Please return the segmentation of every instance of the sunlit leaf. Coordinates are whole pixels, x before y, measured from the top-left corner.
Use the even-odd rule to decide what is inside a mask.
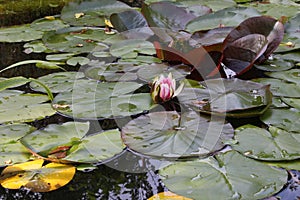
[[[36,30],[30,27],[30,25],[26,24],[25,25],[21,25],[4,28],[1,28],[0,31],[0,42],[21,42],[30,41],[34,40],[41,39],[43,35],[43,32],[39,31]]]
[[[1,100],[0,109],[1,110],[0,117],[0,123],[9,122],[28,122],[44,118],[44,117],[53,115],[56,111],[52,109],[51,104],[45,102],[49,100],[48,96],[40,94],[29,94],[31,93],[24,94],[20,91],[12,90],[5,90],[0,92],[0,102]]]
[[[23,85],[29,82],[30,82],[30,80],[24,77],[12,77],[7,79],[1,80],[0,81],[0,91],[10,88],[11,88]]]
[[[147,199],[150,200],[192,200],[192,199],[178,195],[169,191],[165,192],[163,192],[156,194],[149,198]]]
[[[88,58],[80,56],[76,56],[78,57],[73,57],[67,60],[66,64],[67,62],[67,64],[72,66],[81,65],[81,66],[84,65],[88,64],[90,60]]]
[[[235,130],[235,140],[237,140],[237,143],[232,145],[233,148],[246,156],[257,159],[262,160],[278,161],[300,159],[300,150],[298,147],[300,140],[300,134],[288,132],[278,128],[270,126],[268,131],[264,129],[251,125],[244,125]],[[259,143],[255,142],[259,140]]]
[[[31,23],[30,27],[37,31],[46,31],[57,30],[63,28],[69,27],[69,25],[62,23],[64,22],[59,19],[55,19],[51,20],[45,18],[41,18],[36,20]]]
[[[58,188],[62,187],[71,181],[75,173],[76,169],[74,166],[67,165],[58,163],[50,163],[42,167],[44,160],[35,160],[24,163],[6,167],[2,172],[0,177],[0,181],[1,185],[5,188],[12,189],[18,189],[23,186],[29,189],[34,192],[47,192],[58,189]]]
[[[250,81],[245,81],[238,79],[211,79],[206,81],[200,82],[201,88],[192,88],[188,87],[184,88],[182,92],[178,96],[179,101],[184,104],[188,105],[201,112],[232,117],[243,117],[256,116],[262,114],[265,110],[271,103],[272,99],[272,95],[269,89],[269,86],[260,84]]]
[[[183,113],[180,115],[176,112],[156,112],[141,116],[129,122],[126,126],[122,128],[122,138],[125,144],[131,149],[143,154],[158,157],[175,158],[182,157],[206,156],[224,147],[224,141],[228,140],[232,137],[233,131],[232,127],[228,124],[224,124],[224,121],[217,119],[209,118],[198,114],[192,111]]]
[[[31,154],[19,141],[19,139],[26,135],[34,130],[34,128],[26,124],[11,124],[9,125],[1,125],[0,128],[0,147],[1,151],[0,160],[0,166],[8,165],[26,161],[30,159]]]
[[[261,199],[276,193],[283,187],[287,180],[287,174],[284,170],[280,170],[254,160],[245,157],[234,151],[230,151],[223,154],[217,155],[217,160],[210,156],[208,159],[202,160],[197,159],[193,161],[177,162],[162,169],[159,172],[162,178],[163,182],[171,191],[189,198],[198,199],[221,199]]]

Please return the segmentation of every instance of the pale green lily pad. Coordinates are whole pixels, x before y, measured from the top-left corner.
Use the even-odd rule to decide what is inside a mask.
[[[77,54],[71,53],[60,53],[58,54],[51,54],[46,56],[46,60],[53,61],[65,61],[69,59],[75,55]]]
[[[253,81],[263,84],[268,85],[266,84],[270,84],[271,86],[270,88],[273,95],[275,96],[288,97],[292,97],[299,98],[300,96],[300,86],[294,83],[289,83],[283,80],[268,78],[259,78],[257,79],[253,79]]]
[[[271,166],[274,166],[280,168],[282,168],[290,170],[296,170],[300,171],[300,160],[298,159],[299,160],[285,161],[279,162],[281,161],[275,162],[276,161],[272,162],[267,162],[265,163]]]
[[[52,109],[51,104],[45,102],[49,100],[49,98],[47,95],[37,94],[23,94],[23,92],[15,90],[5,90],[0,92],[0,103],[1,101],[0,108],[1,112],[0,113],[0,123],[11,122],[28,122],[44,118],[44,117],[53,115],[56,111]]]
[[[145,56],[139,55],[135,58],[122,58],[117,61],[120,63],[130,63],[134,65],[150,64],[155,63],[160,63],[162,62],[159,58],[151,56]]]
[[[137,75],[141,80],[148,82],[152,82],[155,77],[159,77],[161,75],[167,76],[170,72],[171,73],[174,79],[179,80],[184,78],[191,73],[191,69],[189,66],[185,65],[180,65],[170,66],[166,64],[162,63],[160,64],[154,63],[152,64],[145,65],[138,70]]]
[[[300,133],[300,114],[298,110],[294,109],[270,109],[266,111],[260,118],[263,122],[269,125],[277,127],[285,130],[289,132],[291,132]]]
[[[73,89],[75,80],[76,81],[82,81],[78,79],[80,79],[84,77],[84,74],[81,72],[59,72],[55,73],[52,73],[38,78],[38,80],[48,86],[51,91],[51,92],[56,93],[68,91],[70,91]],[[33,90],[42,92],[45,90],[39,84],[32,82],[31,81],[30,85]]]
[[[129,6],[124,3],[114,0],[100,0],[102,1],[94,0],[90,0],[92,1],[76,2],[71,2],[62,9],[61,16],[62,20],[68,23],[69,24],[79,26],[104,26],[105,24],[104,22],[105,18],[109,18],[109,16],[113,13],[115,13],[130,9],[131,9]],[[79,17],[74,16],[78,13]]]
[[[260,15],[257,10],[253,9],[254,8],[236,7],[232,7],[230,8],[226,8],[222,10],[202,16],[196,18],[190,21],[186,26],[186,30],[191,33],[202,30],[208,30],[222,26],[235,26],[239,25],[242,21],[248,18],[256,16],[260,16]]]
[[[27,135],[21,139],[22,144],[23,144],[32,151],[41,156],[56,159],[60,159],[66,161],[89,163],[94,163],[106,160],[122,152],[123,148],[122,142],[120,138],[120,133],[117,129],[115,130],[110,130],[103,132],[91,135],[86,135],[89,129],[89,122],[67,122],[61,125],[57,124],[48,125],[45,129],[36,131],[32,133]],[[66,151],[66,155],[61,158],[56,158],[52,153],[53,151],[63,147],[69,147]]]
[[[27,54],[34,53],[51,52],[51,50],[49,50],[41,40],[35,40],[37,41],[32,41],[28,43],[24,44],[24,48],[25,48],[24,52]]]
[[[0,128],[0,152],[1,150],[0,159],[0,166],[8,165],[22,162],[26,162],[31,157],[31,153],[19,142],[20,138],[33,131],[34,127],[31,126],[26,124],[12,124],[8,125],[1,125]]]
[[[271,107],[280,108],[288,108],[289,106],[289,105],[285,103],[282,99],[283,98],[277,97],[273,97],[272,99],[272,103]]]
[[[46,32],[45,31],[57,30],[63,28],[69,27],[69,25],[68,24],[64,24],[62,20],[58,19],[51,20],[44,18],[40,18],[42,19],[38,19],[31,23],[30,27],[34,29],[34,30]]]
[[[151,156],[169,158],[203,156],[207,156],[221,149],[226,145],[223,142],[233,137],[233,128],[228,124],[224,124],[224,121],[217,119],[201,116],[194,111],[182,113],[180,116],[176,111],[168,112],[156,112],[141,116],[129,122],[126,126],[122,128],[122,138],[125,144],[131,149],[140,153]]]
[[[133,81],[137,79],[136,71],[142,66],[134,66],[133,64],[123,63],[106,63],[108,64],[100,63],[94,63],[91,67],[87,68],[84,72],[87,77],[90,78],[97,80],[104,81],[110,81],[108,82],[115,81]]]
[[[122,82],[112,83],[100,82],[92,80],[86,80],[84,81],[76,81],[72,91],[60,93],[54,98],[53,105],[59,112],[63,114],[74,118],[91,119],[110,118],[117,117],[121,117],[133,115],[138,114],[150,109],[152,105],[152,101],[149,93],[140,93],[134,94],[132,93],[143,85],[133,82]]]
[[[288,105],[295,108],[300,110],[300,99],[298,98],[291,98],[281,97],[281,100]]]
[[[4,28],[1,28],[0,31],[0,42],[25,42],[34,40],[41,39],[43,35],[43,32],[35,30],[36,29],[31,28],[29,24],[24,24],[26,25],[21,25]]]
[[[277,72],[267,73],[265,74],[273,78],[281,79],[286,81],[295,83],[299,85],[300,85],[300,69],[292,69],[290,70],[281,72]]]
[[[43,39],[43,41],[47,48],[51,49],[52,50],[63,52],[80,53],[89,53],[95,50],[96,48],[99,52],[100,48],[102,50],[108,49],[108,46],[106,44],[99,42],[95,42],[99,40],[99,36],[98,35],[104,34],[103,30],[99,30],[97,29],[93,30],[82,27],[69,27],[71,28],[66,28],[55,31],[50,31],[44,34]]]
[[[78,64],[82,66],[83,65],[84,65],[88,64],[90,60],[88,58],[81,56],[76,56],[78,57],[73,57],[69,59],[68,59],[66,63],[69,65],[74,66],[78,65]]]
[[[250,81],[246,81],[238,79],[224,79],[221,78],[217,79],[212,79],[198,83],[202,87],[198,88],[185,87],[182,92],[178,96],[178,100],[182,103],[191,107],[197,111],[210,114],[231,117],[247,117],[261,115],[271,104],[272,99],[272,95],[269,89],[269,86],[260,84]]]
[[[257,161],[245,157],[234,151],[230,151],[223,154],[217,155],[217,159],[210,157],[204,160],[198,160],[183,162],[178,162],[168,166],[159,171],[162,180],[166,187],[176,194],[195,199],[217,199],[262,199],[278,192],[285,184],[287,180],[287,175],[286,171],[277,169]]]
[[[135,58],[138,56],[138,53],[149,55],[154,55],[156,52],[154,47],[152,43],[151,42],[139,39],[127,39],[129,40],[124,40],[119,42],[113,43],[110,49],[110,54],[116,57]]]
[[[269,127],[269,131],[252,125],[245,125],[240,127],[235,130],[235,140],[237,140],[237,143],[232,145],[233,148],[246,156],[260,160],[276,161],[300,159],[300,150],[299,146],[300,138],[300,134],[288,132],[278,128],[274,127]]]

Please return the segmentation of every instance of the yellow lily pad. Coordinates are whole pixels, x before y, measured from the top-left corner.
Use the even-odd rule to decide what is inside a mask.
[[[154,195],[147,200],[192,200],[192,199],[182,196],[176,194],[169,191],[165,191],[167,192],[162,192]]]
[[[76,169],[74,166],[64,164],[56,163],[50,163],[44,166],[43,167],[44,160],[39,159],[37,160],[31,161],[6,167],[2,172],[0,176],[0,183],[4,188],[13,189],[18,189],[23,186],[29,189],[34,192],[48,192],[59,188],[65,185],[71,181],[75,173]]]

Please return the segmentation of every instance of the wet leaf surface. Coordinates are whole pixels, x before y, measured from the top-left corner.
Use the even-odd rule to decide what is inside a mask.
[[[179,101],[184,104],[188,105],[192,107],[196,110],[202,112],[217,115],[221,115],[231,117],[246,117],[258,115],[262,114],[265,109],[271,104],[272,96],[268,86],[249,81],[245,81],[238,79],[209,79],[211,80],[204,81],[199,84],[201,88],[192,88],[188,87],[184,88],[182,92],[178,96]]]
[[[300,159],[300,150],[298,146],[300,138],[300,134],[296,133],[288,132],[278,128],[270,126],[268,130],[263,129],[255,126],[249,125],[245,125],[235,130],[235,139],[237,140],[237,144],[232,145],[233,148],[243,154],[249,157],[261,160],[278,161]],[[259,143],[255,142],[259,139]]]
[[[230,151],[217,156],[217,160],[211,157],[204,160],[198,160],[183,162],[178,162],[168,166],[159,171],[164,183],[171,191],[184,196],[195,199],[216,199],[252,199],[253,197],[260,199],[271,195],[279,191],[284,185],[287,179],[286,171],[277,169],[261,163],[252,159],[247,158],[234,151]]]
[[[26,25],[20,25],[12,27],[5,28],[1,28],[0,33],[0,42],[22,42],[31,41],[39,39],[41,39],[43,35],[43,32],[35,30],[36,29],[31,28],[29,24],[24,24]]]
[[[182,113],[180,116],[177,112],[156,112],[141,116],[136,119],[129,122],[122,130],[122,138],[125,144],[131,149],[143,154],[157,157],[172,158],[184,157],[207,156],[216,151],[224,147],[224,141],[229,139],[232,137],[233,131],[232,127],[228,124],[224,124],[224,121],[199,115],[195,111]]]

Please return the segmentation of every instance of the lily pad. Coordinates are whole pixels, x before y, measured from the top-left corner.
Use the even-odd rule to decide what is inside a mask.
[[[72,28],[59,29],[61,30],[54,31],[50,31],[44,34],[43,39],[43,41],[47,48],[51,49],[52,50],[63,52],[80,53],[89,53],[96,49],[99,51],[100,49],[104,50],[109,48],[106,44],[99,42],[95,42],[98,40],[99,36],[97,36],[93,35],[97,33],[100,35],[104,34],[102,30],[87,30],[87,28],[81,27],[70,27]]]
[[[1,112],[0,113],[0,123],[11,122],[28,122],[44,118],[44,117],[53,115],[56,111],[52,109],[51,104],[46,103],[49,99],[48,95],[36,94],[29,94],[31,93],[24,94],[20,91],[14,90],[5,90],[0,92],[0,102],[1,100],[0,108]]]
[[[88,67],[84,72],[87,77],[90,78],[97,80],[104,81],[110,81],[108,82],[115,81],[133,81],[137,79],[136,71],[142,66],[134,66],[133,64],[123,63],[110,63],[106,64],[102,63],[98,63],[96,66]]]
[[[117,13],[126,10],[131,9],[129,6],[124,3],[114,0],[100,0],[102,1],[94,0],[90,0],[92,1],[76,2],[71,2],[62,9],[61,16],[62,20],[66,22],[71,25],[78,26],[104,26],[105,24],[105,18],[109,18],[109,16],[113,13]]]
[[[291,98],[281,97],[281,100],[286,104],[290,106],[300,110],[300,99],[298,98]]]
[[[56,96],[53,102],[53,106],[61,113],[68,116],[75,118],[88,119],[95,119],[119,117],[128,116],[138,114],[150,109],[152,105],[152,101],[149,93],[138,93],[134,94],[132,93],[143,85],[133,82],[121,82],[113,83],[99,82],[92,80],[86,80],[84,81],[76,81],[72,91],[61,93]]]
[[[34,40],[41,39],[43,35],[43,33],[42,31],[38,31],[32,28],[31,28],[29,24],[24,24],[26,25],[21,25],[4,28],[1,28],[0,31],[0,42],[25,42]]]
[[[170,66],[163,63],[161,64],[151,64],[142,66],[139,70],[138,69],[137,75],[140,79],[145,81],[148,82],[152,82],[154,78],[159,76],[162,74],[166,76],[170,73],[172,73],[174,79],[178,80],[182,79],[186,76],[190,74],[191,70],[191,69],[189,66],[185,65],[180,65]]]
[[[174,111],[170,112],[156,112],[141,116],[129,122],[126,126],[122,128],[122,138],[125,144],[131,149],[143,154],[158,157],[170,158],[187,157],[202,156],[204,157],[209,155],[216,151],[221,149],[225,146],[223,142],[231,138],[233,133],[233,128],[228,124],[224,124],[224,121],[217,119],[211,119],[200,115],[193,111],[180,114]]]
[[[266,75],[267,75],[274,78],[281,79],[286,81],[295,83],[299,85],[300,85],[300,69],[291,69],[291,70],[280,72],[276,72],[266,73]]]
[[[196,110],[205,113],[216,115],[226,116],[231,117],[245,117],[256,116],[262,114],[271,104],[272,99],[272,95],[269,89],[269,86],[260,84],[250,81],[245,81],[238,79],[212,79],[205,81],[199,83],[200,88],[196,88],[186,87],[183,90],[178,96],[179,101],[184,104],[190,106]]]
[[[86,135],[89,129],[89,123],[75,122],[68,122],[61,125],[56,124],[48,125],[45,129],[36,131],[32,133],[27,135],[21,139],[22,144],[28,148],[34,153],[46,158],[50,160],[55,160],[59,159],[61,161],[90,163],[94,163],[106,160],[122,152],[123,148],[122,142],[120,138],[120,132],[117,130],[110,130],[103,132],[91,135]]]
[[[129,40],[118,41],[120,42],[113,43],[110,49],[111,56],[112,55],[116,57],[134,58],[137,57],[138,53],[143,54],[150,55],[154,55],[156,52],[154,47],[152,43],[151,42],[139,39],[127,39]]]
[[[73,166],[57,163],[50,163],[42,167],[44,161],[41,159],[38,160],[30,161],[25,163],[19,164],[14,164],[16,165],[6,167],[2,172],[0,177],[0,181],[1,185],[5,188],[12,189],[19,189],[23,186],[29,189],[34,192],[47,192],[58,189],[66,184],[71,181],[77,169]]]
[[[260,16],[259,12],[252,8],[238,7],[230,7],[232,8],[227,8],[202,16],[196,18],[190,21],[186,26],[186,30],[191,33],[202,30],[208,30],[222,26],[236,26],[242,22],[244,20],[248,18],[256,16]]]
[[[291,61],[284,59],[285,56],[281,56],[275,55],[273,59],[272,60],[268,60],[265,62],[261,64],[254,64],[255,67],[261,70],[270,72],[277,71],[281,71],[288,70],[294,67],[294,63]]]
[[[188,22],[195,18],[196,16],[191,13],[187,12],[184,8],[179,7],[169,2],[156,2],[158,3],[153,3],[149,5],[145,4],[143,5],[142,9],[142,13],[145,17],[150,27],[157,27],[165,29],[169,29],[177,31],[179,30],[183,30]]]
[[[270,78],[260,78],[251,80],[262,84],[269,84],[271,85],[270,89],[272,93],[274,96],[287,97],[292,97],[299,98],[300,96],[300,86],[294,83],[290,83],[283,80],[276,79]]]
[[[210,157],[206,159],[183,162],[178,162],[168,166],[159,171],[164,184],[174,193],[195,199],[216,199],[261,199],[272,195],[279,191],[285,184],[287,180],[287,175],[286,171],[277,169],[257,161],[245,157],[234,151],[230,151],[223,154],[217,155],[217,159]]]
[[[298,110],[292,109],[268,109],[260,118],[261,120],[268,125],[274,126],[290,132],[300,133],[300,114]]]
[[[19,142],[20,138],[33,131],[34,127],[31,126],[26,124],[11,124],[9,125],[1,125],[0,128],[0,147],[1,151],[0,160],[0,166],[8,165],[27,161],[31,157],[31,153]]]
[[[57,30],[63,28],[69,27],[69,25],[68,24],[64,24],[62,20],[58,19],[55,19],[51,20],[44,18],[40,18],[42,19],[35,20],[35,21],[31,23],[30,27],[37,31],[42,31],[44,32],[53,30]]]
[[[233,148],[246,156],[260,160],[276,161],[300,159],[300,150],[298,147],[300,140],[300,134],[288,132],[278,128],[274,127],[269,127],[269,131],[252,125],[245,125],[240,127],[235,130],[235,140],[237,140],[236,144],[232,145]]]
[[[236,3],[232,0],[225,0],[221,1],[217,0],[183,0],[177,0],[175,1],[185,6],[189,7],[195,5],[202,5],[206,6],[210,8],[215,12],[216,11],[221,10],[225,8],[236,6]]]
[[[84,76],[84,74],[80,72],[59,72],[55,73],[52,73],[38,78],[38,80],[48,86],[51,91],[51,92],[56,93],[68,91],[70,91],[73,89],[75,80],[76,81],[82,81],[78,79],[85,77]],[[39,84],[32,82],[31,81],[30,85],[33,90],[42,92],[45,90]]]

